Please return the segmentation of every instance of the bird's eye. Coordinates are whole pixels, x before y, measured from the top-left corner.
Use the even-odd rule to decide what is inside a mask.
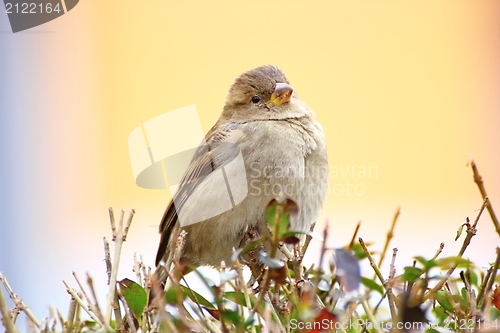
[[[251,99],[252,103],[256,104],[260,102],[261,98],[258,96],[253,96]]]

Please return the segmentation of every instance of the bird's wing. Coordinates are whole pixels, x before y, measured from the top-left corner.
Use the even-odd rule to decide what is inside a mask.
[[[156,258],[156,266],[162,259],[167,249],[170,236],[178,220],[177,209],[181,210],[188,197],[193,191],[203,180],[208,175],[224,163],[224,158],[220,156],[222,155],[225,147],[220,147],[220,143],[224,142],[228,135],[234,128],[235,124],[228,123],[223,125],[215,125],[207,134],[204,141],[200,145],[195,152],[179,184],[178,189],[173,198],[169,203],[160,222],[159,230],[161,237]]]

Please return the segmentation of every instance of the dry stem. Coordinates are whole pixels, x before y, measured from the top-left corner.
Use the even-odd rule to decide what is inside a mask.
[[[120,262],[121,250],[123,243],[126,239],[129,228],[133,217],[135,213],[134,209],[131,210],[124,230],[123,225],[124,212],[122,209],[121,211],[118,228],[116,228],[113,210],[110,206],[109,211],[111,228],[113,233],[113,239],[115,243],[115,248],[112,266],[111,267],[111,274],[109,284],[109,289],[107,297],[107,309],[106,313],[105,322],[109,323],[111,320],[111,316],[113,308],[119,304],[115,304],[115,297],[117,278],[119,263]]]
[[[394,215],[391,225],[391,227],[387,233],[386,238],[386,239],[378,264],[379,267],[381,267],[387,250],[390,242],[393,237],[396,224],[396,223],[401,212],[401,208],[397,206],[397,209]]]
[[[467,224],[467,234],[465,238],[462,246],[457,256],[458,258],[462,258],[462,257],[472,238],[472,237],[476,235],[477,230],[476,228],[481,215],[488,203],[488,197],[485,197],[482,205],[473,225]],[[444,276],[434,287],[434,288],[425,295],[424,296],[424,301],[428,299],[434,295],[440,290],[451,275],[453,273],[457,266],[455,263],[447,272]]]
[[[41,324],[36,318],[31,311],[17,295],[13,290],[4,276],[0,274],[0,280],[3,284],[9,295],[11,299],[14,303],[17,308],[25,313],[33,324],[39,329],[41,328]]]
[[[473,173],[474,182],[476,183],[479,189],[482,196],[483,200],[486,200],[487,196],[487,193],[481,176],[478,171],[477,166],[473,159],[470,159],[470,163]],[[488,202],[487,208],[492,221],[494,225],[495,229],[499,236],[500,236],[500,224],[496,215],[490,202]]]
[[[7,333],[17,333],[14,324],[10,315],[10,312],[8,308],[4,297],[2,292],[2,288],[0,286],[0,311],[2,315],[2,320]]]

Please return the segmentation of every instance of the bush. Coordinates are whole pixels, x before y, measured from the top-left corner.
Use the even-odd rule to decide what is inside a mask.
[[[500,236],[500,226],[491,206],[476,166],[471,162],[474,177],[483,198],[483,203],[474,222],[467,221],[457,230],[457,239],[464,238],[462,247],[456,257],[440,257],[443,243],[432,258],[416,257],[411,265],[404,267],[403,274],[395,275],[396,248],[391,254],[386,254],[399,214],[398,208],[377,263],[366,244],[360,237],[356,243],[358,225],[350,242],[342,249],[328,249],[325,243],[328,233],[328,226],[322,231],[322,246],[318,267],[304,267],[302,261],[313,236],[314,224],[309,233],[300,233],[289,229],[289,221],[299,209],[293,201],[271,202],[266,209],[266,217],[271,236],[260,236],[253,233],[233,256],[235,264],[231,267],[223,262],[219,271],[220,283],[215,284],[196,269],[192,274],[197,274],[211,292],[210,300],[175,279],[179,272],[178,258],[173,258],[172,267],[167,267],[171,279],[164,289],[140,260],[135,261],[136,282],[129,279],[116,280],[121,247],[126,238],[134,213],[133,209],[125,223],[122,214],[116,227],[112,208],[110,216],[116,255],[111,259],[108,243],[105,238],[106,259],[109,289],[105,311],[100,309],[90,276],[86,288],[75,274],[78,290],[64,282],[71,297],[70,308],[66,319],[60,312],[52,313],[51,318],[42,322],[37,319],[11,289],[6,279],[0,273],[0,279],[15,305],[15,309],[9,310],[0,288],[0,307],[3,325],[8,333],[17,332],[15,325],[18,314],[24,312],[37,330],[47,332],[153,332],[316,332],[339,331],[343,333],[391,331],[395,332],[424,331],[436,333],[455,332],[500,332],[500,287],[495,284],[500,263],[500,248],[496,248],[496,260],[486,272],[462,257],[475,233],[478,221],[486,208]],[[368,261],[374,271],[374,278],[360,276],[359,261]],[[392,258],[389,275],[384,277],[379,268],[387,255]],[[251,271],[250,281],[245,282],[242,261],[247,263]],[[180,233],[176,253],[181,253],[185,234]],[[388,305],[388,311],[379,311],[383,299]]]

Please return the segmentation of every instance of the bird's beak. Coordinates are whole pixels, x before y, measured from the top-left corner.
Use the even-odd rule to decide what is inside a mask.
[[[293,91],[293,87],[287,84],[283,83],[277,83],[269,101],[265,104],[268,106],[277,106],[281,105],[290,101]]]

